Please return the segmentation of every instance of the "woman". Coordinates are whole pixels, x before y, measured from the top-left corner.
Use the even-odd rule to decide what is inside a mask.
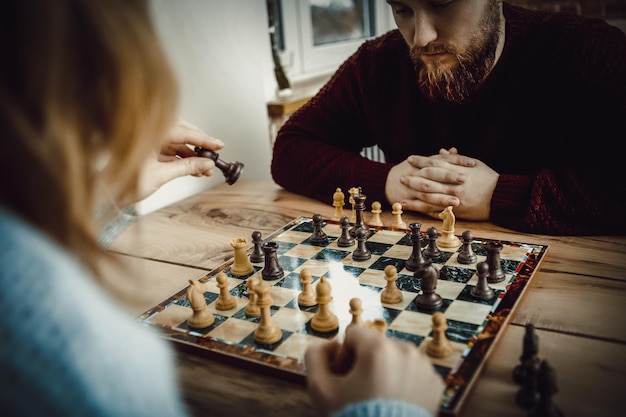
[[[2,179],[0,198],[0,335],[0,407],[5,415],[28,416],[182,416],[187,414],[180,396],[173,355],[166,341],[138,327],[134,319],[126,314],[99,283],[98,265],[106,254],[100,243],[102,206],[127,204],[145,197],[169,179],[182,175],[212,175],[214,164],[209,158],[194,158],[187,144],[218,150],[224,144],[181,121],[172,129],[177,101],[177,86],[149,19],[148,4],[144,1],[19,0],[3,2],[0,17],[0,50],[4,63],[0,68],[0,136],[6,157],[1,167]],[[431,383],[430,395],[393,392],[395,379],[391,373],[372,365],[418,358],[416,348],[392,342],[364,330],[349,333],[343,346],[334,342],[312,351],[306,359],[312,371],[311,386],[315,401],[323,412],[341,411],[346,416],[365,404],[392,405],[407,411],[424,409],[409,402],[417,402],[434,412],[442,387],[427,360],[416,360],[415,371]],[[359,346],[378,346],[391,353],[381,360],[377,355],[361,356]],[[341,390],[330,394],[319,388],[351,383],[356,370],[361,376],[351,390]],[[385,390],[370,382],[372,377],[385,384]],[[340,374],[331,368],[340,362],[345,369]],[[388,398],[371,403],[372,396]],[[327,360],[338,352],[338,360]]]

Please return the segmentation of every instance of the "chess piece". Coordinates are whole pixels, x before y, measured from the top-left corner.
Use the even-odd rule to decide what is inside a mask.
[[[518,391],[516,395],[516,401],[521,408],[530,409],[534,407],[538,404],[540,397],[537,384],[537,377],[539,372],[540,362],[534,358],[530,358],[522,365],[524,368],[524,380],[522,386]]]
[[[374,201],[371,206],[371,216],[369,221],[369,225],[383,227],[384,225],[381,218],[382,208],[382,206],[380,202],[376,201]]]
[[[338,329],[338,318],[330,309],[329,303],[332,299],[331,293],[332,287],[324,275],[319,280],[319,281],[316,287],[316,300],[318,304],[318,309],[315,315],[311,320],[311,326],[313,330],[323,333],[327,333],[335,331]]]
[[[371,328],[375,330],[384,335],[386,332],[388,327],[388,323],[383,319],[381,318],[377,318],[371,321],[369,320],[364,323],[365,328],[366,327]]]
[[[262,248],[264,252],[265,261],[263,270],[262,271],[262,276],[263,280],[276,280],[281,278],[284,276],[284,272],[283,268],[279,265],[277,251],[278,247],[278,243],[274,241],[263,243]]]
[[[247,255],[246,247],[248,243],[247,239],[243,238],[235,238],[229,243],[234,250],[234,260],[230,270],[232,275],[237,276],[243,276],[248,275],[254,272],[254,268]]]
[[[255,286],[254,290],[258,296],[257,303],[261,311],[261,318],[253,336],[256,342],[262,344],[272,344],[282,340],[282,329],[272,321],[270,307],[273,301],[270,294],[270,287],[266,282],[261,282],[259,285]]]
[[[364,229],[360,228],[356,231],[357,248],[353,251],[352,256],[353,260],[358,261],[363,261],[371,259],[371,253],[366,245],[366,237],[367,232]]]
[[[445,332],[448,328],[446,319],[443,313],[437,312],[432,315],[432,330],[433,334],[432,339],[426,346],[426,353],[430,356],[436,358],[444,358],[448,356],[452,353],[452,347],[450,341],[446,338]]]
[[[460,239],[454,234],[455,230],[455,216],[452,210],[454,208],[451,206],[447,206],[443,211],[438,214],[438,217],[443,220],[442,232],[440,236],[437,241],[438,245],[445,248],[456,247],[461,244]]]
[[[471,296],[477,299],[484,300],[484,301],[491,300],[495,296],[495,292],[489,285],[487,280],[489,271],[489,268],[487,262],[479,262],[476,267],[477,267],[477,272],[478,280],[477,285],[471,288],[470,293]]]
[[[223,272],[219,272],[216,277],[217,285],[220,291],[220,293],[215,303],[215,308],[218,310],[229,310],[237,306],[236,298],[231,295],[228,289],[228,276]]]
[[[252,234],[252,240],[254,248],[252,253],[251,253],[249,258],[252,263],[259,263],[264,261],[264,254],[262,248],[263,241],[262,240],[262,236],[260,231],[254,231]]]
[[[558,391],[556,383],[556,377],[553,369],[545,359],[540,364],[537,380],[537,387],[539,394],[539,402],[529,413],[529,417],[562,417],[563,413],[559,407],[554,404],[553,397]]]
[[[364,211],[366,207],[364,203],[367,197],[359,191],[359,192],[353,196],[355,202],[354,206],[355,216],[355,221],[354,226],[350,230],[350,234],[355,237],[357,230],[362,229],[367,233],[369,231],[369,227],[364,223],[363,216]]]
[[[254,290],[255,287],[260,284],[260,280],[257,278],[249,278],[246,284],[247,288],[247,292],[249,296],[249,301],[245,308],[245,312],[246,316],[253,317],[257,317],[261,315],[261,311],[258,305],[258,298],[257,294]]]
[[[405,264],[406,269],[412,272],[414,272],[422,266],[426,261],[426,260],[422,253],[422,246],[421,223],[410,223],[409,227],[411,230],[411,240],[413,245],[412,252],[410,256],[407,260]]]
[[[523,343],[522,355],[520,357],[520,363],[513,369],[513,380],[520,385],[525,381],[525,369],[524,364],[531,360],[536,362],[539,361],[538,356],[538,338],[535,332],[534,325],[531,323],[527,323],[525,327],[525,333]]]
[[[442,297],[436,293],[436,286],[439,275],[439,271],[433,266],[431,261],[427,261],[423,266],[414,273],[414,277],[421,280],[421,286],[422,290],[415,300],[417,307],[428,310],[434,310],[440,307],[443,303]]]
[[[385,288],[382,290],[380,295],[382,303],[391,304],[395,304],[401,302],[404,296],[396,284],[398,278],[397,273],[397,268],[393,265],[387,265],[384,270],[385,279],[387,283]]]
[[[313,214],[312,219],[314,230],[309,239],[311,243],[320,244],[327,244],[329,241],[327,234],[322,230],[323,226],[323,217],[319,214]]]
[[[207,286],[196,280],[190,280],[189,281],[190,286],[187,288],[186,296],[193,312],[191,317],[188,319],[187,323],[190,328],[201,329],[211,326],[215,320],[213,315],[208,308],[204,294],[207,290]]]
[[[347,216],[343,216],[340,221],[341,229],[341,234],[337,241],[337,245],[340,247],[349,247],[355,244],[355,240],[353,236],[351,236],[349,232],[350,226],[349,218]]]
[[[343,208],[345,204],[345,195],[340,188],[336,188],[336,190],[333,196],[333,206],[335,210],[333,217],[331,217],[331,220],[339,221],[344,215]]]
[[[361,298],[354,298],[350,299],[349,304],[350,307],[349,312],[352,317],[351,321],[348,325],[348,327],[356,325],[362,325],[363,323],[361,315],[363,311]]]
[[[348,190],[349,194],[349,202],[351,206],[351,223],[355,223],[356,221],[355,204],[354,195],[358,194],[360,191],[360,187],[353,187]]]
[[[401,230],[407,228],[407,224],[403,221],[402,216],[403,211],[401,203],[397,202],[392,204],[392,212],[393,220],[390,226],[390,230]]]
[[[437,245],[438,233],[437,229],[435,227],[431,227],[427,229],[428,243],[427,247],[422,251],[424,257],[431,261],[435,261],[441,259],[442,255],[441,251]]]
[[[313,306],[317,304],[315,291],[313,289],[312,284],[313,280],[311,272],[309,269],[303,268],[300,272],[300,281],[302,285],[303,289],[298,296],[298,304],[302,306],[307,307]]]
[[[201,157],[206,157],[211,159],[214,161],[215,165],[223,174],[225,178],[226,183],[230,185],[234,184],[239,178],[244,167],[243,163],[238,161],[227,163],[229,162],[225,162],[219,158],[219,154],[213,151],[199,147],[195,147],[194,151]]]
[[[503,281],[505,278],[505,274],[503,270],[501,262],[500,253],[503,249],[503,245],[499,242],[489,241],[484,246],[487,252],[486,260],[489,266],[489,273],[487,279],[489,283],[497,283]]]
[[[477,256],[473,250],[472,244],[473,242],[473,233],[469,230],[467,230],[462,233],[462,247],[457,257],[457,261],[462,264],[471,264],[477,262]]]

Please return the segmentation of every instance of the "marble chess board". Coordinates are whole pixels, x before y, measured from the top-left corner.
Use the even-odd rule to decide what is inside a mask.
[[[260,317],[246,317],[245,308],[249,301],[247,280],[253,277],[260,278],[264,263],[253,263],[254,271],[246,276],[233,276],[230,272],[233,258],[200,279],[208,288],[203,297],[215,318],[214,323],[205,329],[189,328],[187,321],[192,313],[185,289],[147,311],[138,318],[144,325],[159,329],[163,337],[175,341],[179,347],[237,364],[255,371],[268,372],[304,383],[306,374],[303,358],[306,347],[336,337],[340,338],[351,320],[349,301],[356,296],[362,300],[364,322],[385,319],[387,336],[415,343],[421,350],[432,337],[432,314],[437,311],[444,313],[448,327],[446,334],[453,347],[453,353],[444,359],[431,358],[433,365],[446,381],[446,388],[442,395],[441,414],[456,415],[493,347],[507,326],[511,314],[547,252],[548,245],[503,241],[500,261],[506,277],[502,282],[491,284],[497,295],[489,301],[476,300],[469,292],[477,283],[476,264],[486,260],[485,244],[490,240],[475,237],[472,247],[477,256],[476,262],[466,265],[456,261],[460,248],[441,248],[443,257],[433,263],[439,272],[436,291],[443,299],[442,307],[430,311],[419,308],[414,301],[420,292],[420,280],[404,267],[413,249],[410,230],[391,230],[385,227],[369,227],[366,244],[372,255],[366,262],[352,260],[352,248],[339,247],[336,242],[341,233],[340,222],[324,219],[323,231],[329,236],[328,243],[312,243],[309,238],[314,230],[311,218],[299,217],[270,235],[263,237],[264,242],[274,241],[278,244],[278,262],[285,272],[283,277],[267,282],[270,286],[272,319],[282,330],[282,339],[270,345],[256,343],[253,336]],[[339,329],[330,333],[318,333],[309,324],[318,307],[300,307],[297,298],[302,289],[299,272],[304,269],[311,271],[315,284],[324,275],[332,287],[331,309],[339,318]],[[394,265],[399,273],[396,284],[403,294],[402,302],[395,304],[381,303],[380,293],[387,284],[383,271],[387,265]],[[228,274],[228,290],[237,300],[236,307],[226,311],[215,309],[215,303],[220,291],[214,278],[221,272]]]

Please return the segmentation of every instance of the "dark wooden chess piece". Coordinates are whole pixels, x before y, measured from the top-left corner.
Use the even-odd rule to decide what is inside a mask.
[[[353,251],[352,258],[356,261],[362,261],[367,260],[371,258],[371,253],[367,247],[366,242],[367,233],[364,229],[360,228],[356,230],[357,248]]]
[[[417,297],[415,301],[417,306],[422,309],[433,310],[439,308],[443,303],[442,297],[438,294],[436,292],[437,281],[439,276],[439,272],[432,264],[432,262],[427,260],[423,266],[414,273],[414,277],[421,280],[421,286],[422,292]]]
[[[534,407],[538,404],[540,397],[537,385],[537,377],[539,372],[540,362],[534,358],[529,358],[523,365],[525,374],[522,386],[518,391],[516,395],[516,401],[521,408],[530,409]]]
[[[264,254],[265,259],[265,263],[264,267],[262,271],[262,276],[263,280],[276,280],[281,278],[284,276],[284,272],[283,268],[279,265],[277,251],[278,247],[278,243],[274,241],[263,243],[262,247]]]
[[[504,271],[502,268],[502,263],[500,260],[500,253],[502,250],[502,243],[498,242],[490,241],[485,244],[485,250],[487,250],[487,263],[489,266],[489,275],[487,275],[487,282],[492,283],[500,282],[504,281],[505,276]]]
[[[537,387],[540,397],[538,404],[529,412],[529,417],[562,417],[563,413],[559,407],[553,403],[553,397],[558,391],[555,374],[553,369],[546,360],[542,360],[540,365],[537,380]]]
[[[438,237],[438,232],[435,227],[431,227],[427,229],[428,241],[428,245],[422,252],[425,258],[430,259],[428,260],[435,261],[441,259],[442,255],[441,251],[438,247],[436,242]]]
[[[369,227],[364,223],[363,217],[363,213],[366,207],[365,204],[366,196],[359,191],[357,194],[353,195],[355,216],[355,222],[354,226],[350,230],[350,235],[356,238],[356,233],[358,229],[363,229],[366,233],[369,231]]]
[[[523,343],[522,355],[520,357],[520,363],[513,369],[513,380],[518,384],[522,385],[525,379],[525,364],[530,360],[539,361],[537,356],[539,347],[538,338],[535,332],[534,325],[531,323],[527,323],[525,327],[525,333]]]
[[[413,245],[412,252],[410,256],[407,260],[405,264],[406,269],[412,272],[417,271],[421,266],[425,264],[426,260],[422,253],[422,245],[421,224],[416,222],[414,223],[410,223],[409,227],[411,231],[411,240]]]
[[[254,247],[253,251],[250,255],[250,262],[255,263],[263,262],[265,257],[262,248],[263,241],[262,240],[262,235],[260,231],[254,231],[252,234],[252,240]]]
[[[475,298],[486,301],[492,299],[495,295],[495,291],[489,285],[487,281],[489,270],[488,264],[485,262],[479,262],[477,265],[477,270],[478,280],[477,285],[473,287],[470,291],[470,295]]]
[[[309,239],[311,243],[318,243],[325,244],[329,242],[329,239],[326,233],[322,230],[323,226],[323,217],[319,214],[314,214],[312,217],[313,227],[314,225],[314,230],[312,234]]]
[[[355,244],[355,240],[353,236],[349,232],[350,226],[350,222],[348,216],[343,216],[340,220],[341,229],[342,231],[340,236],[337,240],[337,245],[340,247],[349,247]]]
[[[225,162],[219,158],[219,154],[211,150],[199,147],[195,147],[194,149],[198,156],[210,158],[214,161],[216,167],[221,170],[225,178],[227,184],[231,185],[235,183],[239,178],[244,167],[243,163],[238,161],[232,162]]]
[[[467,230],[462,233],[462,247],[457,257],[457,261],[462,264],[471,264],[477,262],[477,256],[473,250],[472,246],[473,240],[473,235],[471,231]]]

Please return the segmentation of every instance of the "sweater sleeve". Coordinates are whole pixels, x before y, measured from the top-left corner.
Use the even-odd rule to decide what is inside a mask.
[[[384,204],[386,200],[384,191],[387,174],[393,165],[369,160],[360,154],[363,148],[376,143],[368,130],[363,108],[366,71],[368,67],[362,61],[364,55],[360,53],[368,48],[367,43],[343,64],[324,87],[304,106],[292,115],[279,131],[274,145],[271,172],[275,182],[287,190],[331,204],[334,191],[338,187],[345,190],[358,185],[366,192],[369,201],[379,201]]]
[[[432,417],[432,415],[425,409],[417,405],[403,401],[379,398],[369,400],[351,404],[332,414],[331,417]]]

